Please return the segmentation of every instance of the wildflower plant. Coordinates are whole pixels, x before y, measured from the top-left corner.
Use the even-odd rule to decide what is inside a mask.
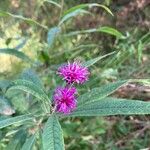
[[[77,96],[77,90],[75,85],[79,83],[77,78],[78,76],[74,76],[73,81],[68,83],[68,80],[65,80],[65,85],[63,86],[58,85],[54,91],[52,99],[50,99],[37,75],[32,70],[24,71],[20,78],[6,85],[7,92],[17,90],[21,90],[31,94],[36,98],[39,105],[39,109],[35,111],[32,111],[33,107],[30,107],[29,111],[22,115],[13,117],[5,117],[0,120],[0,129],[13,125],[14,129],[20,128],[17,133],[25,133],[27,138],[24,142],[22,148],[24,150],[32,149],[36,143],[40,146],[38,147],[45,150],[52,150],[64,149],[64,145],[63,132],[60,125],[59,121],[63,117],[68,117],[91,116],[102,116],[117,115],[150,114],[150,102],[145,102],[138,100],[130,100],[111,97],[110,94],[111,94],[120,87],[130,81],[120,81],[92,89],[86,93],[82,95]],[[78,73],[82,74],[82,78],[85,82],[89,76],[89,70],[81,64],[74,62],[68,64],[69,66],[75,64],[74,68],[80,69],[77,72]],[[41,143],[37,143],[36,140],[41,141]],[[143,80],[139,80],[138,82],[143,82]],[[61,70],[59,67],[58,72]],[[75,71],[71,73],[76,73]],[[64,74],[67,76],[69,74]],[[65,79],[65,76],[62,78]],[[78,77],[81,79],[81,76]],[[82,84],[79,85],[82,86]],[[32,132],[29,131],[32,130]]]
[[[60,66],[56,72],[57,77],[61,77],[64,83],[65,84],[59,85],[53,90],[53,94],[50,96],[37,75],[34,71],[30,70],[24,71],[21,75],[17,80],[10,81],[6,80],[0,81],[0,91],[3,96],[0,96],[0,106],[4,108],[7,107],[4,112],[1,108],[0,113],[3,117],[0,117],[0,129],[6,128],[8,132],[5,137],[10,136],[15,139],[20,140],[20,144],[19,146],[21,150],[29,150],[33,149],[48,150],[64,150],[65,148],[64,140],[63,135],[63,131],[60,124],[62,118],[70,117],[91,116],[99,116],[122,115],[135,115],[150,114],[150,102],[146,102],[138,100],[131,100],[116,98],[111,96],[112,93],[125,84],[129,82],[149,82],[145,80],[127,80],[114,82],[91,89],[83,94],[79,95],[78,92],[77,86],[83,86],[86,82],[90,81],[90,76],[92,76],[89,70],[90,66],[92,65],[103,57],[98,57],[84,63],[76,62],[69,62]],[[82,9],[89,7],[97,6],[103,8],[108,12],[112,14],[110,10],[105,6],[98,4],[93,4],[84,4],[77,6],[65,11],[57,27],[48,30],[48,45],[51,46],[61,28],[62,24],[70,18],[80,13],[88,12]],[[9,99],[21,101],[20,95],[23,95],[28,102],[24,103],[20,104],[27,108],[22,113],[16,112],[6,100]],[[107,27],[102,27],[98,29],[84,30],[80,32],[81,33],[103,32],[114,35],[117,37],[122,37],[122,34],[114,29]],[[28,62],[32,62],[25,54],[20,51],[13,49],[0,49],[0,53],[4,53],[14,55],[19,58]],[[26,18],[20,17],[25,21],[35,24],[47,30],[47,28],[39,23]],[[13,16],[19,19],[19,16],[12,15],[9,13],[4,13],[4,16]],[[80,33],[78,32],[73,32],[69,35],[75,35]],[[13,150],[12,146],[15,146],[11,143],[9,148]],[[12,125],[13,131],[9,131],[10,126]],[[15,113],[17,114],[14,116],[10,116]],[[2,17],[3,13],[4,12],[0,12]],[[28,103],[27,107],[24,105]],[[14,149],[16,149],[17,145]]]

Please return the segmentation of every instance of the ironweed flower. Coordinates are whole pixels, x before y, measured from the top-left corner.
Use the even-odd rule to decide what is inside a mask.
[[[74,63],[69,63],[60,67],[58,70],[58,74],[69,84],[75,83],[82,84],[88,80],[88,77],[90,73],[89,74],[88,68],[81,65],[81,63],[77,62],[72,62]]]
[[[55,90],[53,98],[55,106],[56,106],[56,111],[61,113],[68,114],[76,108],[77,101],[75,97],[76,92],[77,92],[76,88],[72,87],[57,87],[59,88],[55,88],[57,89]]]

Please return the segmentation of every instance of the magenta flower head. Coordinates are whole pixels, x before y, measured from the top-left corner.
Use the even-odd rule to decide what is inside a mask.
[[[87,67],[82,66],[80,62],[72,62],[74,63],[69,63],[60,67],[58,70],[58,74],[69,84],[75,83],[82,84],[88,80],[88,77],[90,73],[89,72]]]
[[[55,88],[57,89],[55,90],[53,98],[55,106],[56,106],[56,111],[61,113],[68,114],[75,109],[77,104],[77,99],[76,101],[75,95],[77,91],[76,92],[76,88],[72,87],[57,87],[59,88]]]

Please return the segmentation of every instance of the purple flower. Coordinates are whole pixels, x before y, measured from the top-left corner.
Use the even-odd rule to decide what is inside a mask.
[[[58,70],[58,74],[69,84],[74,83],[82,84],[88,80],[88,77],[90,73],[89,74],[88,68],[84,67],[78,62],[72,62],[74,63],[69,63],[60,67]]]
[[[59,88],[55,88],[57,89],[55,90],[53,98],[55,106],[56,106],[56,111],[60,112],[61,113],[68,114],[76,108],[77,102],[75,97],[76,91],[77,93],[76,88],[72,87],[57,87]]]

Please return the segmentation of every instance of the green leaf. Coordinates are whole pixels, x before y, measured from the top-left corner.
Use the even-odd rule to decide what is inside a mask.
[[[21,80],[16,80],[12,83],[15,83],[7,90],[21,90],[31,94],[37,98],[41,103],[41,105],[44,111],[47,112],[50,107],[49,108],[50,102],[50,101],[47,95],[43,89],[39,86],[30,81],[19,79]],[[48,103],[48,105],[45,104]]]
[[[139,115],[150,114],[150,102],[147,102],[136,100],[121,99],[110,97],[109,97],[102,99],[103,100],[93,102],[89,104],[86,104],[76,110],[71,114],[68,116],[102,116],[119,115]]]
[[[69,19],[78,15],[85,14],[91,14],[91,13],[82,9],[76,9],[78,10],[74,10],[74,11],[67,14],[60,20],[59,25],[63,24],[63,23]]]
[[[0,114],[3,115],[11,115],[15,113],[15,111],[12,107],[9,101],[7,101],[9,100],[4,97],[0,96]]]
[[[36,73],[36,72],[30,69],[27,69],[23,71],[20,78],[24,80],[26,80],[32,82],[43,89],[44,89],[44,88],[40,79]]]
[[[8,87],[12,84],[12,82],[8,80],[0,80],[0,88],[4,93]]]
[[[0,16],[3,17],[11,17],[15,18],[20,19],[31,25],[37,25],[47,30],[48,29],[47,26],[43,25],[40,23],[30,18],[26,18],[20,15],[16,15],[11,13],[0,10]]]
[[[21,43],[20,43],[14,48],[17,50],[18,50],[24,47],[27,42],[27,41],[26,37],[25,39],[22,39]]]
[[[21,149],[22,150],[32,150],[32,148],[35,142],[36,137],[37,136],[33,135],[29,137],[24,144]]]
[[[31,94],[40,100],[45,101],[47,101],[45,100],[49,101],[49,99],[47,95],[43,90],[44,89],[42,89],[37,85],[30,81],[22,79],[17,80],[13,81],[14,84],[8,89],[11,90],[17,89],[27,92]]]
[[[20,125],[24,123],[26,121],[32,120],[34,118],[30,115],[21,115],[23,116],[11,117],[13,118],[8,118],[1,120],[0,121],[0,129],[1,129],[8,126],[15,124],[18,124],[19,122]]]
[[[64,150],[64,143],[62,131],[61,127],[58,120],[56,116],[52,115],[52,117],[51,115],[46,123],[44,128],[42,137],[43,145],[44,150]]]
[[[105,26],[106,27],[101,27],[98,29],[96,29],[100,32],[103,32],[108,34],[113,35],[119,38],[124,38],[123,34],[117,30],[113,28]]]
[[[140,41],[139,41],[137,50],[138,56],[138,61],[140,65],[142,61],[142,59],[143,47],[143,43]]]
[[[50,29],[49,28],[47,38],[47,42],[49,46],[50,47],[51,47],[59,33],[61,32],[61,29],[58,27],[54,27]]]
[[[110,9],[107,7],[103,5],[96,3],[87,3],[85,4],[81,4],[73,7],[69,9],[64,12],[63,17],[66,15],[71,13],[79,9],[83,9],[89,7],[90,8],[95,6],[100,7],[104,9],[110,14],[113,16],[113,15]]]
[[[78,98],[78,107],[79,107],[88,103],[90,103],[101,100],[102,99],[105,97],[106,97],[111,94],[119,88],[124,84],[128,82],[126,81],[117,81],[119,82],[112,83],[105,85],[104,85],[100,87],[95,88],[90,91],[89,92],[84,94],[79,97]]]
[[[82,66],[89,67],[96,63],[100,60],[115,53],[116,52],[113,52],[109,53],[105,55],[97,57],[88,61],[82,64],[84,65]]]
[[[55,2],[56,1],[48,0],[44,0],[44,2],[47,2],[52,4],[60,8],[61,8],[61,5]]]
[[[20,150],[26,139],[27,133],[24,129],[19,130],[14,136],[13,136],[8,144],[9,145],[5,148],[8,150]]]
[[[32,61],[29,57],[22,52],[15,49],[3,48],[5,49],[0,49],[0,53],[5,54],[7,54],[15,56],[18,58],[19,58],[27,62],[30,62],[31,64]]]
[[[101,32],[109,34],[114,36],[118,38],[124,38],[123,34],[117,30],[113,28],[104,26],[104,27],[95,28],[91,29],[78,31],[74,31],[64,35],[65,36],[72,36],[80,34],[85,34],[97,32]]]

